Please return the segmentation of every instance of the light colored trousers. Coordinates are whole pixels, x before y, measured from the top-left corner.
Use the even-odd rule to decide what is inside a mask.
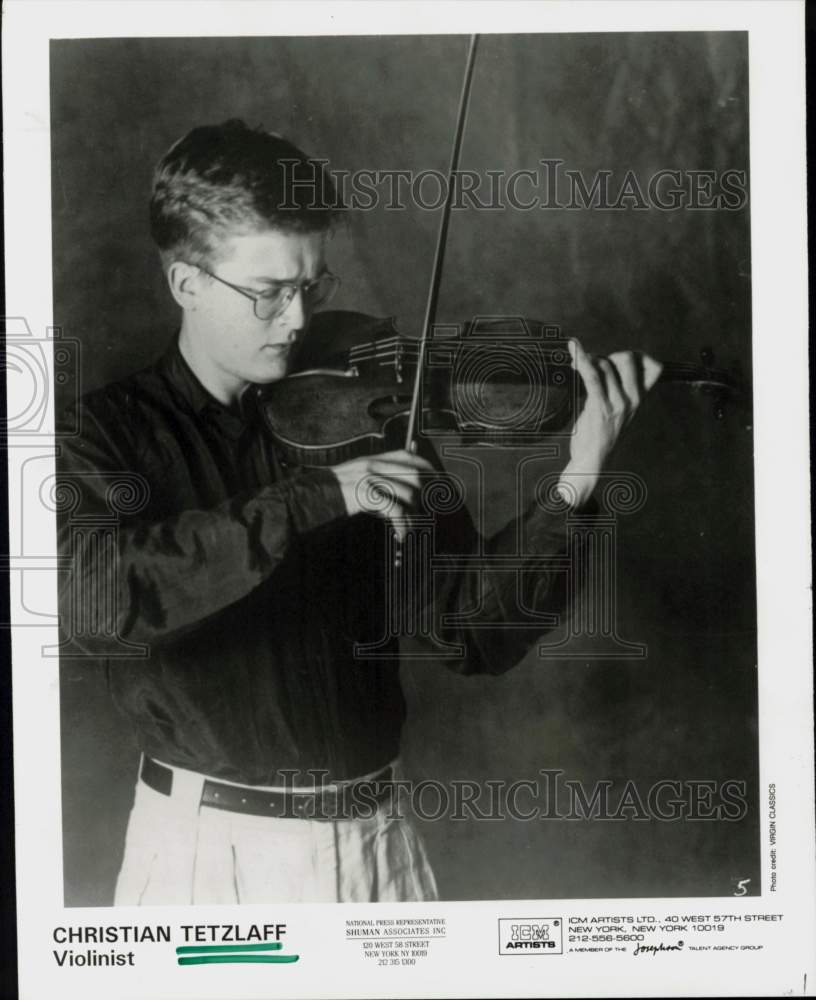
[[[115,892],[114,905],[217,904],[291,902],[357,902],[438,900],[437,885],[419,834],[407,818],[397,818],[399,810],[386,803],[373,817],[364,819],[316,820],[245,815],[200,805],[204,775],[173,767],[173,791],[170,797],[155,791],[139,780],[127,830],[124,857]]]

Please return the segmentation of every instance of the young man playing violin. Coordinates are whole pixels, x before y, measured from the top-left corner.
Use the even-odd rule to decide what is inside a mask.
[[[174,145],[156,168],[150,222],[171,294],[180,310],[180,329],[166,354],[146,369],[84,397],[79,405],[80,433],[63,444],[60,475],[79,495],[77,515],[106,517],[110,486],[123,471],[138,475],[145,503],[120,522],[114,559],[97,560],[63,519],[60,540],[70,558],[64,593],[95,593],[95,605],[75,601],[70,609],[87,653],[105,655],[90,637],[105,633],[144,647],[145,656],[108,661],[111,693],[134,727],[142,758],[115,898],[117,904],[436,899],[436,881],[415,828],[394,807],[404,703],[398,676],[397,639],[386,643],[380,660],[356,656],[357,643],[377,643],[384,631],[388,525],[409,516],[436,465],[420,453],[402,448],[320,469],[286,467],[257,408],[257,390],[288,376],[315,310],[327,303],[339,280],[328,270],[327,242],[335,217],[335,196],[327,175],[310,191],[294,182],[300,170],[321,170],[289,141],[235,122],[195,129]],[[587,503],[606,459],[660,368],[628,351],[597,359],[571,341],[572,361],[587,390],[561,480],[565,511],[552,513],[536,505],[484,545],[487,553],[502,554],[522,532],[530,559],[564,551],[566,508]],[[536,637],[511,630],[444,625],[458,611],[480,607],[479,625],[502,622],[515,601],[514,579],[450,570],[435,571],[433,586],[414,601],[431,612],[435,633],[463,651],[447,664],[461,673],[506,671],[519,661]],[[475,551],[476,532],[465,511],[439,520],[440,552]],[[545,611],[564,608],[558,574],[538,571],[527,599]]]

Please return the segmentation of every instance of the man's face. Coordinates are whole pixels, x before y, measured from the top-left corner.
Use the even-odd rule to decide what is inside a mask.
[[[227,384],[234,381],[237,388],[248,383],[269,383],[287,376],[296,344],[307,328],[310,318],[310,309],[299,289],[282,313],[268,320],[257,319],[251,299],[202,273],[201,288],[196,307],[196,350]],[[281,232],[277,229],[226,237],[220,243],[210,271],[220,279],[254,293],[268,292],[278,282],[304,282],[314,279],[325,270],[324,252],[325,234]]]

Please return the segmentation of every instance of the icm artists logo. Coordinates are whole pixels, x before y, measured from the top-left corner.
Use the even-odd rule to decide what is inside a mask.
[[[498,922],[499,926],[499,955],[531,955],[562,954],[562,922],[560,918],[500,918]]]

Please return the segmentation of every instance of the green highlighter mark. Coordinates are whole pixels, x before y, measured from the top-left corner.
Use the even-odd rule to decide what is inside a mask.
[[[176,948],[177,955],[201,954],[220,954],[269,951],[280,951],[283,947],[281,942],[269,942],[271,943],[224,945],[202,945],[180,946]]]
[[[278,952],[284,946],[279,942],[261,944],[181,946],[176,948],[178,965],[241,963],[290,964],[299,960],[299,955],[263,954],[267,952]]]
[[[236,953],[231,955],[219,954],[202,955],[179,957],[177,960],[179,965],[217,964],[234,963],[248,963],[289,964],[299,960],[299,955],[273,955]]]

